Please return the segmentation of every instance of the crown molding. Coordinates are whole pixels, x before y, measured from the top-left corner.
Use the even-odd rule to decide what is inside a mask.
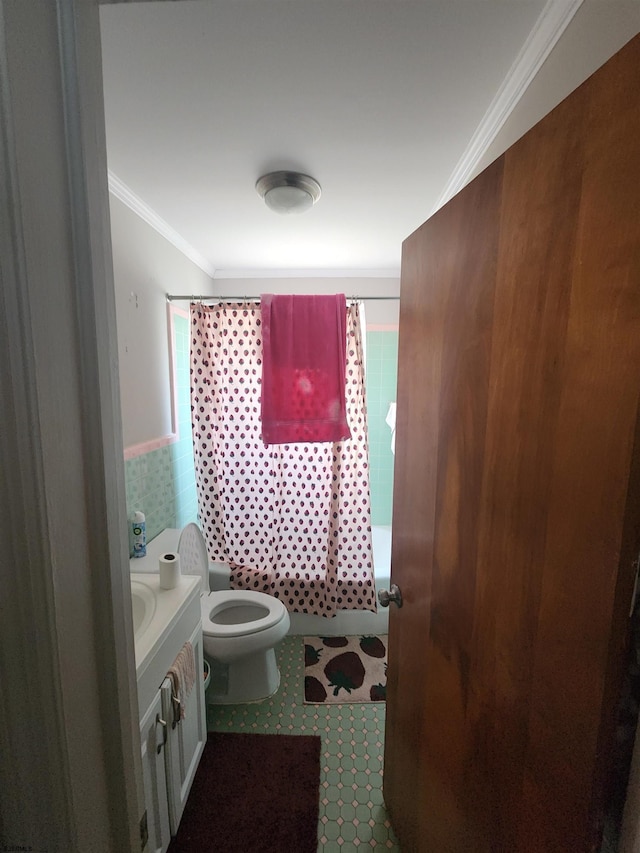
[[[433,210],[432,215],[466,185],[478,164],[521,99],[544,62],[585,0],[548,0],[533,28],[450,177]],[[108,175],[110,192],[159,233],[208,275],[216,279],[275,278],[399,278],[399,270],[319,270],[315,269],[279,270],[218,270],[109,169]]]
[[[108,170],[108,183],[110,193],[117,198],[213,279],[255,279],[296,278],[386,278],[397,279],[400,275],[399,269],[378,270],[356,269],[245,269],[217,270],[179,234],[148,205],[138,196],[113,172]]]
[[[244,269],[216,270],[214,278],[223,280],[234,279],[319,278],[379,278],[400,279],[400,269],[306,269]]]
[[[466,185],[477,165],[526,91],[542,65],[583,3],[583,0],[549,0],[545,6],[482,120],[474,133],[468,146],[449,179],[432,213],[433,214]]]
[[[195,249],[148,205],[109,169],[108,174],[109,191],[124,204],[142,219],[202,270],[213,279],[216,271],[206,258]]]

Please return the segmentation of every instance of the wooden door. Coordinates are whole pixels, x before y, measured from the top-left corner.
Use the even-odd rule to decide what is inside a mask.
[[[385,800],[404,851],[538,853],[598,850],[614,732],[614,708],[620,684],[640,527],[640,469],[636,445],[640,366],[640,37],[634,40],[407,240],[403,245],[392,578],[401,588],[405,604],[391,613],[384,788]]]

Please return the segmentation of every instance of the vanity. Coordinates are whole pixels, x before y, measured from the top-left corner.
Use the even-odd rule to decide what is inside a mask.
[[[148,838],[145,852],[164,853],[177,830],[206,740],[206,725],[200,595],[200,581],[196,577],[180,576],[178,584],[173,590],[164,590],[159,587],[158,559],[167,549],[161,535],[147,547],[147,557],[131,559],[131,584],[143,775]],[[183,719],[174,708],[171,685],[167,673],[186,641],[192,643],[196,664],[196,681],[185,703]]]

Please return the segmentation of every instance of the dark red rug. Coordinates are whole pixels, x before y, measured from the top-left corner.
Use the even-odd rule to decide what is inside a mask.
[[[168,848],[168,853],[292,853],[316,853],[319,809],[320,761],[321,738],[317,736],[210,732],[192,787],[177,834]]]

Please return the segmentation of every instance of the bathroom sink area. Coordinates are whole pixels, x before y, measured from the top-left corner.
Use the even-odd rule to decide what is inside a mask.
[[[181,576],[177,586],[170,590],[160,589],[158,573],[131,573],[131,585],[136,671],[141,709],[145,708],[161,682],[185,640],[200,621],[200,580],[194,576]]]
[[[148,584],[135,580],[131,580],[132,607],[135,641],[147,630],[156,610],[157,598]]]
[[[206,718],[204,688],[204,669],[200,595],[202,581],[200,576],[179,574],[175,588],[165,590],[160,586],[159,559],[162,554],[175,550],[175,542],[167,542],[168,533],[147,545],[147,555],[130,559],[130,575],[142,771],[148,838],[145,848],[156,851],[168,850],[172,835],[176,834],[206,740]],[[189,677],[190,656],[178,658],[188,643],[191,648],[195,668],[193,686],[178,691],[179,703],[174,694],[176,689],[169,672],[173,671],[180,680]]]

